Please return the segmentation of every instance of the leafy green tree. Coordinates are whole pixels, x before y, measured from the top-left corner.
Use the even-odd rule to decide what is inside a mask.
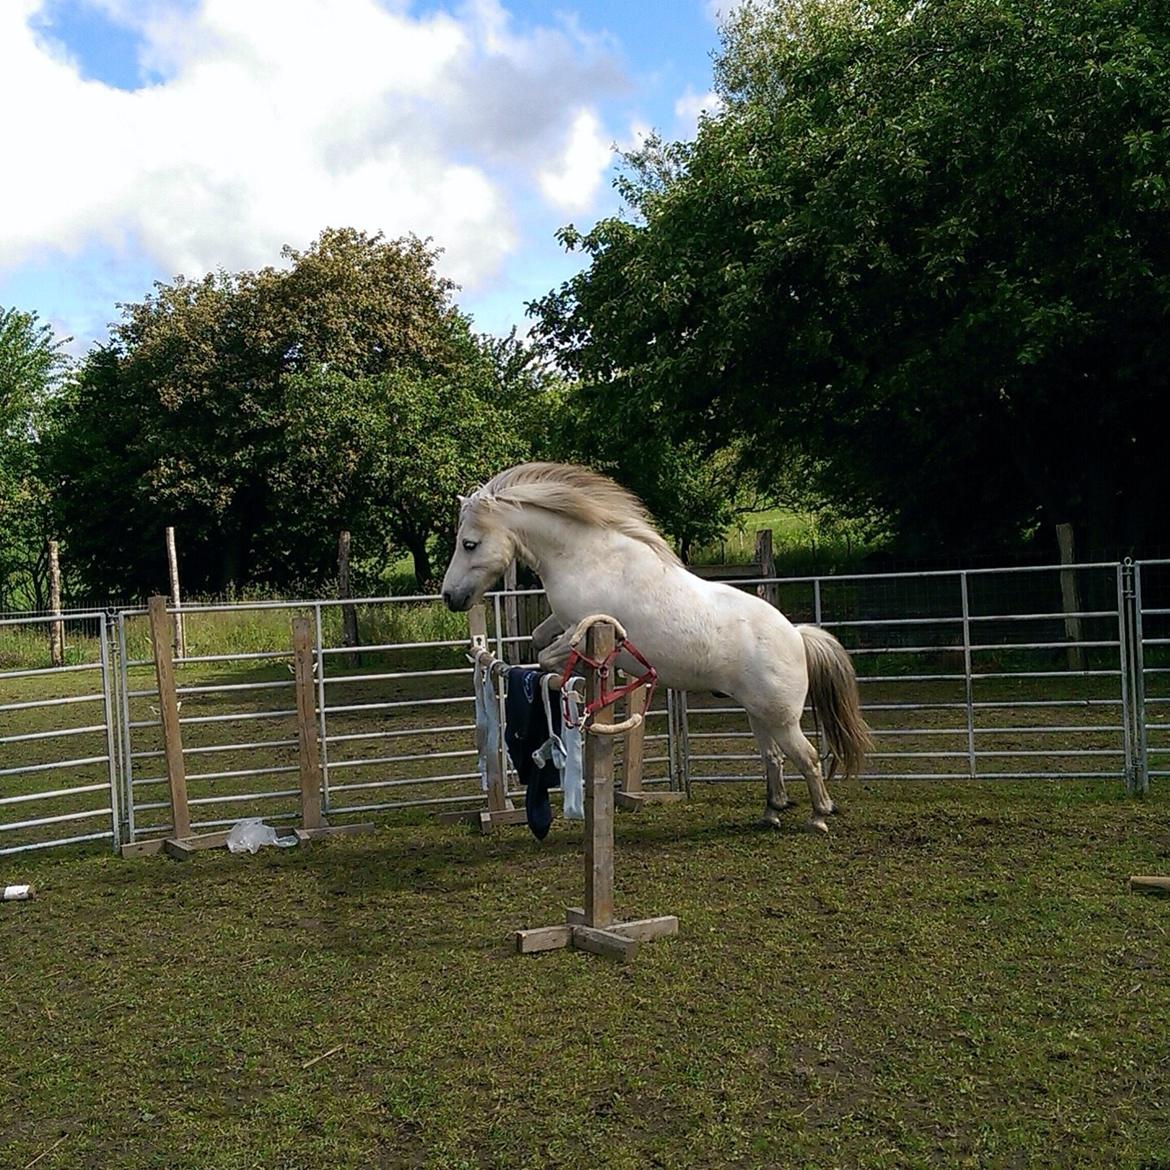
[[[567,371],[611,399],[655,414],[668,434],[716,449],[732,440],[766,483],[794,460],[816,471],[810,486],[853,513],[885,515],[906,546],[925,553],[1000,550],[1026,532],[1071,519],[1088,547],[1165,543],[1170,536],[1157,418],[1170,367],[1170,10],[1144,0],[947,0],[788,0],[742,6],[727,24],[716,73],[723,108],[703,121],[693,144],[650,143],[630,161],[623,188],[632,214],[604,220],[586,235],[566,228],[565,243],[586,253],[588,269],[538,303],[539,327]]]
[[[358,546],[369,549],[406,549],[411,555],[418,584],[434,585],[433,542],[452,528],[456,495],[527,455],[527,448],[503,411],[480,396],[491,387],[473,384],[473,374],[489,375],[490,363],[485,361],[453,378],[404,369],[374,377],[352,378],[324,368],[289,379],[285,401],[290,455],[278,474],[279,497],[290,540],[349,527]]]
[[[64,350],[66,339],[56,337],[49,325],[39,321],[37,314],[10,309],[0,311],[0,608],[15,608],[30,604],[40,609],[46,604],[46,540],[50,536],[48,491],[39,472],[39,445],[51,399],[70,366]]]
[[[60,415],[50,456],[62,526],[68,531],[72,556],[95,591],[138,593],[165,584],[162,530],[173,523],[181,533],[183,573],[188,590],[209,592],[258,581],[280,586],[313,586],[334,572],[338,528],[358,528],[350,513],[362,503],[360,490],[343,491],[308,460],[304,444],[315,438],[346,447],[310,446],[323,467],[369,470],[369,435],[388,433],[372,413],[390,401],[372,387],[428,387],[431,431],[465,411],[464,387],[481,385],[490,393],[492,361],[451,299],[452,285],[435,272],[436,251],[414,237],[393,241],[348,229],[329,229],[307,251],[284,250],[289,267],[163,283],[141,303],[126,305],[108,345],[92,351]],[[353,408],[360,422],[339,417],[322,426],[327,414]],[[419,478],[426,474],[429,454],[421,447],[415,452]],[[319,499],[293,489],[310,481],[323,489]],[[416,540],[415,555],[421,572],[427,568]],[[405,541],[406,527],[386,530]]]

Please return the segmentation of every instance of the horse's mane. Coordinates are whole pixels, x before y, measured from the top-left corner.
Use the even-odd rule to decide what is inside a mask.
[[[491,504],[537,507],[594,527],[614,529],[649,546],[667,562],[679,564],[679,559],[664,538],[655,528],[645,507],[637,497],[611,479],[584,466],[550,462],[533,462],[514,466],[499,473],[475,491],[465,502],[464,508],[477,508],[483,504],[490,513]]]

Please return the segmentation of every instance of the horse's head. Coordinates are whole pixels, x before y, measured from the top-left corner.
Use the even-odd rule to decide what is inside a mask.
[[[485,591],[500,578],[516,554],[516,539],[501,516],[502,505],[481,490],[470,497],[460,497],[460,516],[454,551],[441,586],[442,599],[450,610],[459,612],[468,610],[481,599]]]

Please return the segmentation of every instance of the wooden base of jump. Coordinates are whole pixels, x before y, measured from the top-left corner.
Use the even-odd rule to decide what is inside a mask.
[[[484,834],[490,834],[500,827],[527,824],[526,809],[513,806],[510,800],[505,808],[490,809],[473,809],[441,813],[438,818],[440,823],[449,824],[465,823],[478,828]]]
[[[1131,876],[1129,883],[1131,891],[1165,895],[1170,895],[1170,877],[1164,876],[1138,876]]]
[[[679,924],[675,915],[615,922],[613,898],[614,866],[614,747],[612,726],[603,735],[612,707],[596,710],[593,722],[587,726],[584,747],[584,907],[567,909],[564,924],[520,930],[514,936],[518,953],[533,953],[571,947],[628,963],[636,956],[640,943],[677,935]],[[588,618],[578,629],[578,638],[585,632],[588,657],[595,662],[605,662],[614,648],[617,623],[611,618]],[[591,704],[601,699],[606,680],[591,668],[587,674],[587,700]]]
[[[601,927],[586,924],[584,910],[570,907],[566,912],[566,924],[517,931],[515,936],[519,953],[533,953],[571,947],[628,963],[636,956],[640,943],[678,935],[678,920],[676,916],[665,916],[614,923]]]

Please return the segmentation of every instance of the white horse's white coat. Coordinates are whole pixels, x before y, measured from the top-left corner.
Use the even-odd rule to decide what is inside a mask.
[[[452,609],[465,610],[477,601],[516,557],[539,573],[554,614],[563,629],[571,632],[582,618],[598,612],[614,615],[668,688],[726,693],[744,706],[764,759],[768,786],[767,819],[773,822],[788,802],[781,774],[781,755],[788,757],[806,777],[813,803],[813,823],[820,829],[833,806],[824,784],[816,751],[799,729],[812,669],[823,685],[813,694],[835,752],[852,771],[869,741],[857,709],[855,680],[846,653],[830,635],[810,627],[797,627],[765,600],[727,585],[706,581],[688,572],[650,524],[640,503],[610,480],[582,468],[557,464],[526,464],[503,472],[462,502],[456,548],[442,584],[443,598]],[[567,653],[567,632],[540,656],[548,667]]]

